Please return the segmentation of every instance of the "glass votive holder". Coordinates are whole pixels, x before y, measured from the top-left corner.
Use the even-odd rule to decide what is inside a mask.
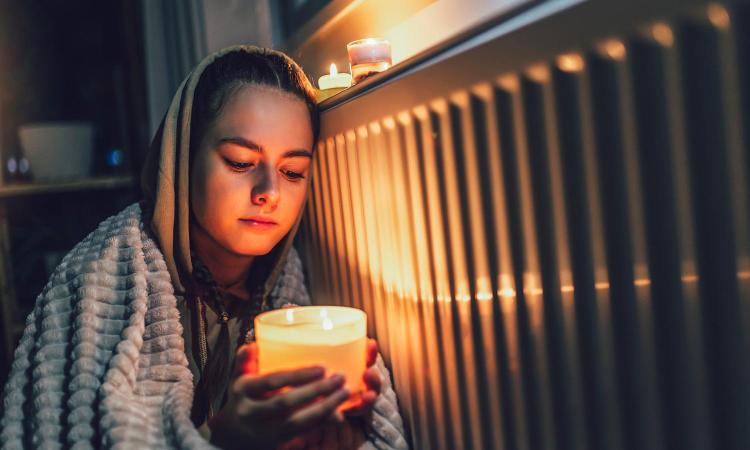
[[[258,347],[258,369],[260,374],[315,365],[325,367],[326,377],[338,372],[345,377],[345,386],[351,394],[350,398],[339,406],[340,411],[356,403],[365,387],[363,377],[366,367],[367,323],[365,312],[355,308],[332,306],[305,306],[273,310],[258,315],[255,320],[255,334]]]
[[[351,72],[354,83],[359,82],[371,75],[382,72],[391,67],[392,63],[390,42],[384,39],[376,38],[367,38],[354,41],[347,44],[347,50],[349,58]]]

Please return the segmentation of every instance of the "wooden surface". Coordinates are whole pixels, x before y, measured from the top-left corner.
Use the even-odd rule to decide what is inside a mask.
[[[97,189],[108,189],[132,186],[135,180],[130,176],[126,175],[124,176],[100,177],[66,181],[52,182],[9,183],[4,185],[0,185],[0,199],[28,195],[43,194],[84,190]]]

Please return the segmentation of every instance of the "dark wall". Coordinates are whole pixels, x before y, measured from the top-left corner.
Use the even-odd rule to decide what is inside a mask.
[[[93,122],[96,130],[95,171],[105,171],[104,156],[107,150],[114,148],[130,150],[137,166],[145,145],[145,101],[140,16],[137,2],[118,1],[114,2],[43,0],[33,2],[0,0],[0,127],[3,136],[0,144],[5,158],[18,151],[17,129],[21,124],[43,121],[80,120]]]

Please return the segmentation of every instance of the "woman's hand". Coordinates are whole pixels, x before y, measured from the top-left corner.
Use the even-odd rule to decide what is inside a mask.
[[[376,361],[378,352],[377,343],[374,339],[368,339],[367,348],[367,369],[363,375],[363,379],[367,388],[361,395],[360,402],[342,412],[349,417],[366,415],[370,412],[381,389],[382,381],[378,369],[373,367]]]
[[[367,368],[363,376],[363,380],[367,388],[367,390],[361,394],[360,401],[356,404],[349,407],[342,412],[348,417],[354,417],[367,415],[371,410],[381,390],[382,382],[380,374],[377,368],[373,367],[377,360],[378,350],[377,341],[373,339],[368,338],[366,353]],[[292,303],[287,303],[281,308],[294,308],[299,306]]]
[[[342,388],[345,381],[339,374],[323,379],[324,371],[323,367],[312,367],[257,375],[257,344],[251,343],[240,348],[236,356],[235,369],[229,390],[227,404],[209,422],[212,443],[226,449],[245,448],[273,449],[284,445],[318,428],[329,420],[342,421],[341,415],[336,413],[336,408],[349,397],[349,392]]]
[[[348,420],[343,423],[330,423],[320,427],[280,447],[279,450],[302,450],[310,448],[336,448],[349,449],[359,448],[366,438],[360,424],[352,420]],[[367,345],[367,369],[363,375],[363,379],[367,387],[366,391],[362,393],[359,403],[348,408],[343,412],[348,418],[364,416],[370,412],[381,389],[382,382],[379,371],[374,367],[378,354],[376,340],[369,339]]]

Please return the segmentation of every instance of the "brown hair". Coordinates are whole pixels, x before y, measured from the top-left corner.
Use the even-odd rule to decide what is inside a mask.
[[[201,75],[195,91],[191,121],[191,147],[195,148],[206,130],[220,115],[229,98],[244,86],[251,85],[269,86],[291,94],[305,102],[309,111],[314,143],[317,141],[319,130],[319,118],[315,94],[315,90],[302,69],[290,59],[277,52],[266,50],[251,53],[239,50],[222,55],[209,65]],[[190,151],[191,159],[195,152]]]

